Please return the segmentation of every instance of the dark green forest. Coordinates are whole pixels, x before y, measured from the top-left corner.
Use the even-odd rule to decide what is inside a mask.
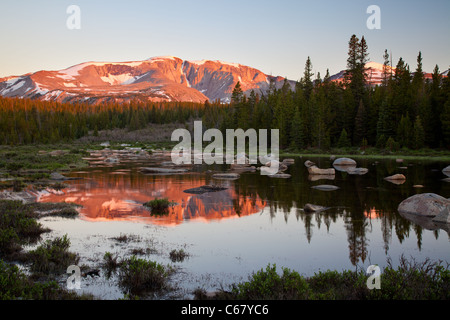
[[[263,95],[243,92],[239,83],[234,87],[231,103],[207,102],[200,104],[184,102],[156,102],[106,103],[99,105],[80,103],[71,104],[45,101],[9,98],[0,98],[0,144],[13,145],[44,143],[69,142],[90,134],[96,136],[100,130],[125,128],[131,131],[141,129],[153,124],[178,123],[183,124],[202,118],[204,129],[215,128],[222,129],[280,129],[280,144],[283,149],[302,150],[309,148],[324,150],[335,147],[341,148],[350,147],[364,148],[369,146],[394,150],[402,148],[414,149],[429,148],[450,149],[450,79],[442,76],[437,64],[430,79],[426,79],[422,66],[422,56],[419,51],[413,71],[407,62],[400,58],[395,66],[391,66],[388,50],[384,52],[383,84],[376,86],[368,85],[366,65],[369,58],[368,45],[364,39],[353,35],[348,44],[348,58],[344,81],[332,81],[328,71],[322,79],[320,73],[313,74],[312,60],[308,57],[302,77],[293,88],[286,79],[282,88],[277,88],[272,84],[268,92]]]
[[[280,144],[284,149],[289,148],[300,150],[308,148],[328,149],[332,147],[365,147],[369,146],[392,149],[450,148],[450,81],[448,77],[441,76],[438,65],[434,69],[431,80],[426,79],[422,66],[422,54],[418,52],[416,69],[412,71],[407,63],[401,57],[391,73],[389,52],[385,50],[382,85],[369,87],[365,65],[368,61],[368,46],[363,36],[360,40],[354,35],[350,38],[347,65],[344,81],[338,82],[331,81],[328,69],[324,79],[318,74],[314,76],[311,59],[307,58],[303,76],[293,90],[286,80],[282,89],[271,88],[267,95],[260,97],[252,92],[248,97],[244,95],[238,82],[233,92],[231,106],[221,108],[216,106],[205,110],[204,123],[205,127],[254,129],[275,128],[280,130]]]

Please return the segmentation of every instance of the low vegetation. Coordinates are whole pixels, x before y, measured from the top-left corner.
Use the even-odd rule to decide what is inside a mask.
[[[65,234],[65,236],[56,238],[52,240],[48,240],[34,250],[27,253],[27,259],[30,264],[30,269],[32,272],[45,274],[58,273],[64,273],[70,265],[77,265],[79,260],[78,255],[67,250],[70,248],[70,241]]]
[[[380,280],[381,288],[369,290],[367,286],[368,275],[363,271],[345,271],[341,272],[333,271],[320,272],[310,277],[301,276],[298,272],[283,267],[280,275],[277,271],[276,265],[270,265],[253,274],[247,282],[238,283],[233,285],[231,291],[223,291],[215,295],[214,299],[263,300],[384,300],[450,300],[450,274],[449,265],[445,266],[440,262],[434,262],[427,260],[421,263],[401,257],[399,265],[396,269],[389,260],[387,266],[381,272]],[[194,292],[196,299],[206,299],[207,295],[204,290],[199,289]]]
[[[189,254],[182,249],[177,250],[175,249],[169,253],[170,258],[172,262],[180,262],[185,261],[183,260],[189,256]]]
[[[48,300],[92,300],[94,296],[84,294],[79,296],[75,291],[70,291],[60,287],[55,281],[35,282],[25,275],[16,265],[10,264],[0,259],[0,300]]]
[[[160,293],[170,289],[168,281],[169,276],[175,271],[169,266],[165,266],[156,262],[138,258],[135,256],[132,257],[121,262],[119,268],[119,285],[128,293],[134,295],[140,295]]]
[[[175,203],[171,201],[170,202],[167,198],[157,199],[159,198],[152,200],[145,203],[143,205],[151,210],[151,214],[157,216],[161,215],[165,215],[169,213],[169,207],[171,207],[176,204]]]
[[[43,228],[41,224],[36,221],[37,215],[31,207],[24,204],[20,201],[14,201],[0,200],[0,257],[4,257],[18,252],[22,250],[22,244],[37,242],[42,234],[50,230]]]

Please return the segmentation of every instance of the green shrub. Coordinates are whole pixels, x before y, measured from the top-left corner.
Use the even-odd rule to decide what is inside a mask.
[[[28,260],[31,262],[30,271],[47,274],[65,272],[70,265],[75,265],[78,263],[79,257],[74,253],[68,251],[70,245],[70,241],[65,234],[63,237],[58,237],[52,240],[48,240],[36,249],[28,253]]]
[[[0,254],[5,255],[21,250],[21,245],[28,242],[34,242],[38,240],[41,234],[48,231],[42,227],[42,225],[36,221],[36,215],[31,208],[19,201],[0,200]]]
[[[432,262],[428,259],[421,263],[417,263],[414,259],[408,260],[401,256],[399,267],[394,268],[389,260],[387,267],[382,270],[380,278],[381,288],[370,290],[367,286],[368,275],[362,270],[358,271],[329,271],[316,273],[311,277],[302,277],[296,272],[283,267],[281,276],[277,273],[275,265],[269,265],[265,270],[261,270],[256,273],[246,282],[234,284],[230,293],[220,293],[214,298],[219,298],[251,300],[263,300],[267,299],[278,300],[294,300],[298,299],[319,300],[450,300],[450,272],[448,263],[444,268],[441,262]],[[206,295],[199,291],[195,293],[197,299],[207,299]]]
[[[0,259],[0,300],[15,300],[19,299],[46,300],[79,300],[77,299],[85,300],[94,298],[90,295],[86,295],[78,296],[75,292],[71,292],[58,286],[58,285],[55,281],[43,282],[34,282],[27,277],[16,265],[11,265]]]
[[[158,199],[159,198],[152,200],[143,204],[144,206],[149,208],[151,211],[152,215],[164,215],[168,214],[168,210],[171,206],[175,205],[175,203],[170,201],[166,198]]]
[[[132,256],[132,257],[124,261],[120,264],[119,275],[119,282],[121,287],[126,290],[126,292],[135,295],[160,292],[169,289],[168,282],[168,278],[173,271],[171,267],[166,267],[156,262],[142,259]]]
[[[184,249],[175,250],[174,248],[169,254],[170,258],[172,262],[180,262],[184,261],[185,258],[188,257],[188,253],[183,250]]]
[[[282,268],[282,275],[280,276],[276,271],[276,264],[272,266],[268,265],[266,270],[261,269],[261,270],[253,274],[249,281],[235,285],[232,291],[237,299],[248,300],[283,300],[306,299],[309,294],[309,286],[305,279],[296,272],[286,268]]]

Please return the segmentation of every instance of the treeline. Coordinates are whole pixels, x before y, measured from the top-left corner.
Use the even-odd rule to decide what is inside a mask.
[[[85,103],[74,104],[14,98],[0,98],[0,144],[9,145],[44,143],[54,143],[64,141],[68,142],[90,134],[97,135],[98,131],[118,128],[132,130],[142,129],[151,124],[177,123],[185,123],[194,119],[201,118],[204,112],[205,105],[186,102],[168,103],[163,102],[145,103],[132,102],[128,104],[110,103],[98,105],[92,105]]]
[[[380,148],[397,149],[402,148],[417,149],[425,147],[434,148],[450,148],[450,79],[442,76],[437,65],[434,70],[431,79],[427,79],[422,69],[422,56],[419,51],[416,68],[412,72],[409,66],[401,57],[394,68],[390,64],[389,53],[385,50],[381,85],[369,86],[368,72],[365,68],[369,55],[366,40],[353,35],[349,41],[347,68],[343,81],[332,81],[328,69],[324,78],[318,73],[314,76],[311,58],[307,59],[303,75],[294,87],[287,81],[278,90],[272,83],[268,92],[261,96],[252,91],[247,96],[243,91],[239,82],[235,86],[230,104],[222,104],[218,102],[201,104],[185,102],[131,102],[127,104],[111,103],[92,105],[85,103],[70,104],[26,99],[0,98],[0,144],[52,143],[77,139],[90,134],[96,135],[98,131],[117,128],[136,130],[154,124],[191,122],[195,119],[203,119],[203,128],[234,129],[280,129],[280,147],[298,150],[309,148],[327,149],[333,147],[363,147],[372,146]]]
[[[385,51],[381,85],[375,86],[369,85],[368,72],[365,68],[368,58],[368,46],[363,36],[360,41],[354,34],[350,39],[346,73],[343,82],[332,81],[328,71],[322,80],[320,73],[314,76],[311,59],[307,59],[303,76],[293,89],[286,80],[282,89],[276,89],[273,85],[266,95],[259,96],[252,92],[247,97],[242,90],[239,82],[234,89],[231,104],[226,107],[208,108],[203,118],[205,126],[221,129],[231,128],[280,129],[280,145],[284,148],[300,149],[311,148],[327,149],[331,147],[365,147],[370,146],[393,149],[403,148],[416,149],[425,147],[436,148],[450,148],[450,82],[448,77],[441,76],[438,66],[435,67],[431,80],[426,78],[422,66],[422,54],[418,53],[416,70],[411,71],[409,66],[401,57],[394,69],[390,64],[389,53]]]

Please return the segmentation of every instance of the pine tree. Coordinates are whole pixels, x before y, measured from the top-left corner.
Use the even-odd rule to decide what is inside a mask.
[[[309,100],[313,89],[313,81],[312,79],[314,74],[312,71],[312,63],[310,57],[308,56],[305,66],[303,77],[300,81],[301,86],[304,91],[305,96],[307,101]]]
[[[235,86],[232,92],[231,101],[232,104],[239,104],[241,101],[243,97],[243,90],[242,90],[240,82],[238,81]]]
[[[350,139],[349,140],[348,135],[345,129],[343,129],[340,136],[338,141],[337,143],[337,147],[340,148],[344,148],[349,147],[351,146]]]
[[[387,49],[386,49],[384,54],[383,57],[384,58],[383,71],[382,83],[383,87],[387,88],[390,78],[391,72],[390,68],[391,69],[390,65],[389,56]]]

